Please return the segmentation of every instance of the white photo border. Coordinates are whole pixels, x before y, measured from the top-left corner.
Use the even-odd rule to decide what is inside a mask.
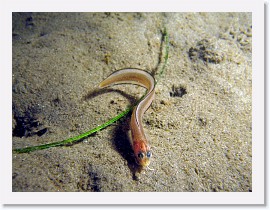
[[[176,1],[172,0],[164,0],[146,1],[138,0],[134,1],[112,0],[98,0],[86,1],[82,0],[70,1],[62,1],[50,0],[44,1],[26,0],[6,0],[1,2],[1,23],[2,29],[0,34],[1,42],[1,122],[1,145],[0,149],[1,161],[2,182],[1,193],[1,203],[6,204],[264,204],[265,202],[264,151],[264,1],[260,0],[183,0]],[[12,118],[11,120],[12,113],[11,109],[12,105],[12,38],[12,12],[29,12],[27,11],[49,12],[104,12],[102,11],[121,12],[203,12],[252,12],[252,76],[252,133],[252,192],[221,192],[217,193],[207,192],[130,192],[126,193],[122,192],[87,193],[75,192],[12,192]]]

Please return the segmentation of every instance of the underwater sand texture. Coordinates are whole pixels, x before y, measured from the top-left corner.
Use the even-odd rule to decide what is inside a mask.
[[[129,116],[72,146],[57,147],[25,154],[13,153],[12,172],[12,190],[17,192],[26,191],[61,191],[78,192],[82,191],[107,192],[117,191],[124,192],[134,191],[187,192],[217,191],[244,192],[252,191],[252,28],[252,13],[13,13],[12,69],[13,135],[12,140],[13,148],[18,148],[43,144],[63,140],[91,129],[105,122],[136,102],[145,92],[144,88],[132,85],[118,85],[93,95],[99,83],[114,71],[129,67],[143,69],[153,73],[159,63],[161,32],[166,26],[170,39],[170,47],[168,63],[165,73],[156,86],[155,100],[144,116],[143,123],[150,140],[153,155],[150,167],[154,169],[138,173],[127,135],[129,120]]]

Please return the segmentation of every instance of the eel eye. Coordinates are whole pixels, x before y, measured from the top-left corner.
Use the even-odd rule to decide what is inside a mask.
[[[138,153],[138,158],[143,159],[144,158],[144,154],[141,152]]]
[[[152,154],[151,153],[149,150],[146,154],[147,157],[150,158]]]

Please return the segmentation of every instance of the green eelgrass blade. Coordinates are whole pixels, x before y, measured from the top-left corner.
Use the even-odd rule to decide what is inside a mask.
[[[23,148],[15,149],[12,151],[19,153],[28,153],[33,151],[47,149],[53,147],[70,145],[80,141],[94,133],[103,129],[125,116],[134,108],[130,107],[113,118],[101,125],[96,127],[93,129],[74,137],[66,139],[62,141],[35,146]],[[168,58],[169,50],[169,38],[166,29],[166,27],[162,35],[162,43],[165,44],[165,50],[164,63],[158,75],[158,79],[162,76],[166,67]],[[143,97],[136,103],[137,105]],[[158,80],[156,80],[156,84],[157,82]]]
[[[41,150],[53,147],[69,145],[77,142],[80,141],[85,138],[96,132],[101,130],[115,122],[121,118],[127,115],[132,109],[133,108],[128,108],[115,117],[103,124],[91,130],[74,137],[66,139],[66,140],[46,144],[42,145],[35,146],[24,148],[14,149],[15,152],[20,153],[26,153],[31,152],[37,150]]]
[[[165,45],[165,50],[164,55],[165,53],[164,58],[164,62],[162,67],[158,75],[158,78],[156,78],[156,84],[163,74],[167,65],[168,58],[169,52],[169,38],[166,28],[164,28],[164,32],[162,34],[162,45]]]

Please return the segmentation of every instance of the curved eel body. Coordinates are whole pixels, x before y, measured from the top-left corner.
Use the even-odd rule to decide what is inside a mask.
[[[142,124],[142,119],[143,115],[149,107],[154,99],[155,91],[155,81],[153,77],[148,73],[142,70],[136,69],[123,69],[113,73],[107,78],[99,84],[99,88],[104,88],[112,85],[128,83],[135,84],[144,87],[148,90],[147,93],[139,103],[133,110],[131,118],[130,126],[131,130],[131,140],[136,162],[143,167],[147,167],[150,163],[151,154],[150,147],[144,132]]]

